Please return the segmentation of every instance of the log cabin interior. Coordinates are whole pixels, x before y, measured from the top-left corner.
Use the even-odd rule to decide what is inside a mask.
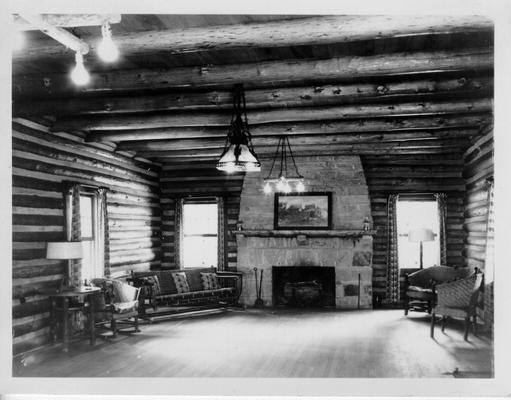
[[[482,16],[305,15],[13,14],[13,26],[24,42],[12,55],[12,362],[14,376],[59,377],[222,377],[493,378],[493,153],[494,29],[492,20]]]

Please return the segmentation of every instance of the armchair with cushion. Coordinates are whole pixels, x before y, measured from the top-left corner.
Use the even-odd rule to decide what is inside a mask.
[[[94,279],[90,282],[95,286],[102,288],[102,296],[98,296],[97,304],[95,304],[96,314],[96,320],[95,322],[97,327],[106,329],[111,332],[112,337],[116,337],[118,333],[123,333],[140,332],[138,325],[138,300],[140,289],[119,280],[102,278],[100,279]],[[132,327],[132,330],[125,330],[126,327]]]
[[[477,304],[483,281],[483,273],[477,270],[472,275],[464,279],[437,285],[434,290],[437,296],[436,304],[432,311],[430,336],[434,337],[435,318],[438,315],[442,316],[442,324],[441,328],[443,333],[445,326],[445,322],[448,317],[465,319],[464,341],[468,339],[469,327],[471,319],[473,324],[474,334],[477,334],[476,313]]]
[[[432,266],[406,275],[405,286],[404,304],[405,316],[410,311],[426,311],[430,314],[435,304],[434,286],[439,284],[464,278],[472,274],[474,269],[468,268],[456,268],[444,266]]]

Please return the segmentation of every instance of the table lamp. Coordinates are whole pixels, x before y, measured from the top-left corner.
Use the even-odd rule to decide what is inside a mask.
[[[435,235],[431,229],[419,228],[409,232],[408,238],[409,242],[420,242],[420,269],[423,269],[423,242],[434,241]]]
[[[47,242],[47,251],[46,258],[56,260],[67,260],[67,272],[61,283],[61,290],[69,287],[71,282],[70,283],[71,260],[80,259],[83,257],[83,250],[81,241],[70,241],[66,242]]]

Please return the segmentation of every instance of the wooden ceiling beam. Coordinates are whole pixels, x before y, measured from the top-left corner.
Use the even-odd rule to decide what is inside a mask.
[[[327,151],[341,149],[363,150],[366,149],[433,149],[452,146],[465,147],[469,144],[468,139],[456,138],[450,138],[439,140],[425,140],[409,141],[405,142],[401,141],[379,142],[346,143],[340,142],[319,142],[292,144],[293,154],[305,153],[308,151],[312,153],[316,151]],[[187,155],[191,156],[196,155],[220,155],[224,147],[222,143],[218,143],[209,147],[204,147],[198,146],[194,148],[165,148],[162,146],[152,146],[150,141],[144,149],[134,150],[138,156],[156,156],[164,154],[179,156]],[[256,146],[254,144],[254,149],[258,155],[273,156],[275,153],[277,141],[273,140]]]
[[[384,79],[378,83],[363,83],[313,86],[272,89],[247,90],[245,94],[248,109],[264,108],[322,106],[376,101],[381,102],[421,98],[440,98],[444,96],[458,96],[462,98],[473,96],[491,96],[493,92],[493,77],[471,77],[445,78],[439,77],[438,79],[408,80],[397,82],[389,82]],[[179,92],[160,94],[150,94],[116,97],[108,96],[49,99],[42,101],[31,101],[25,100],[15,101],[13,105],[13,115],[18,116],[45,115],[60,116],[65,115],[131,113],[136,112],[207,110],[223,110],[232,108],[232,91],[213,91],[211,92]]]
[[[468,142],[457,140],[448,140],[432,144],[429,142],[418,142],[412,145],[400,143],[382,143],[360,144],[334,145],[321,145],[293,146],[293,155],[297,157],[330,154],[358,154],[362,155],[369,154],[431,154],[460,153],[468,144]],[[196,149],[167,151],[141,151],[137,152],[137,156],[147,157],[158,161],[189,158],[191,160],[198,158],[202,159],[206,157],[212,160],[218,160],[223,149],[212,149]],[[258,155],[262,159],[271,159],[275,152],[275,146],[263,146],[255,149]]]
[[[369,56],[344,56],[321,60],[305,60],[277,61],[231,65],[215,65],[203,67],[186,67],[163,70],[140,69],[95,73],[91,73],[91,83],[80,88],[72,83],[67,74],[49,74],[18,76],[13,77],[13,97],[56,97],[84,93],[110,93],[118,91],[127,91],[186,87],[191,88],[199,87],[204,88],[232,87],[235,83],[244,83],[247,89],[272,85],[302,85],[306,82],[320,82],[324,84],[333,81],[352,80],[367,77],[399,76],[414,74],[462,71],[491,70],[493,66],[493,48],[476,48],[459,50],[381,54]]]
[[[64,27],[101,26],[105,20],[112,24],[116,24],[121,22],[121,14],[40,14],[41,19],[52,26],[65,28]],[[22,16],[15,14],[13,17],[14,26],[19,30],[23,31],[34,30],[40,30],[37,26],[25,20]],[[30,51],[31,45],[27,46],[23,51],[28,51],[29,54],[40,56],[40,53],[37,49],[37,47],[34,43],[33,47],[33,51]],[[28,54],[23,54],[24,58]]]
[[[377,133],[355,134],[327,135],[309,135],[295,136],[289,140],[293,149],[297,146],[332,145],[340,144],[385,143],[389,143],[398,142],[409,145],[416,143],[426,143],[431,140],[431,145],[435,145],[435,141],[443,141],[456,138],[463,140],[471,136],[476,136],[479,130],[474,129],[470,130],[436,131],[393,133]],[[215,148],[222,149],[225,144],[225,138],[205,138],[201,139],[175,140],[163,140],[143,141],[123,142],[118,145],[117,150],[122,151],[134,151],[138,152],[147,151],[168,151]],[[256,149],[265,146],[271,146],[276,147],[278,142],[278,136],[266,136],[264,137],[253,137],[253,144]]]
[[[168,141],[210,140],[215,138],[225,141],[226,133],[225,129],[214,131],[214,135],[207,135],[212,132],[207,130],[187,131],[183,131],[178,134],[164,136],[162,133],[161,137],[155,136],[144,139],[143,134],[135,134],[139,136],[131,136],[128,130],[117,133],[112,133],[108,131],[103,134],[89,133],[86,139],[87,142],[99,142],[103,141],[120,143],[118,149],[129,148],[130,143],[136,142],[161,141],[163,142]],[[327,135],[369,137],[379,138],[383,135],[386,137],[400,137],[404,138],[409,137],[428,137],[432,138],[441,137],[461,137],[478,135],[480,132],[479,128],[469,128],[440,129],[424,130],[388,130],[381,132],[368,131],[356,133],[345,131],[327,134]],[[289,135],[293,141],[298,139],[302,135],[308,136],[325,135],[323,132],[312,132],[293,135]],[[268,137],[277,137],[275,133],[268,132],[268,134],[252,134],[253,139]]]
[[[491,121],[492,117],[488,114],[476,114],[471,115],[431,117],[392,118],[388,119],[382,118],[334,121],[265,124],[252,126],[250,130],[253,137],[261,136],[319,134],[333,134],[354,133],[423,130],[462,129],[477,129]],[[226,127],[198,127],[196,128],[177,128],[141,129],[130,131],[96,131],[88,134],[87,141],[153,140],[162,139],[185,139],[211,137],[226,137],[227,131]]]
[[[463,33],[468,32],[489,31],[493,30],[493,22],[483,16],[469,15],[450,16],[446,15],[397,15],[393,16],[383,15],[335,15],[331,16],[317,16],[292,20],[222,26],[197,27],[188,29],[151,31],[115,34],[115,39],[125,56],[134,56],[159,52],[171,54],[245,47],[272,47],[306,45],[321,45],[379,38],[391,38],[415,35]],[[24,60],[43,56],[52,57],[64,55],[63,48],[38,43],[26,53],[20,53],[14,57]]]
[[[405,116],[432,115],[438,116],[450,114],[477,113],[492,112],[492,99],[475,99],[469,100],[380,104],[351,105],[328,107],[309,107],[282,109],[258,110],[248,110],[247,115],[250,126],[261,124],[283,122],[316,121],[347,119],[356,119]],[[132,129],[146,129],[170,127],[217,126],[229,126],[232,116],[232,112],[201,113],[197,112],[187,113],[171,113],[151,115],[141,113],[137,114],[71,116],[58,119],[52,128],[54,130],[109,130]]]
[[[38,29],[58,42],[65,47],[59,46],[67,51],[67,47],[76,52],[84,55],[89,52],[89,45],[65,29],[57,27],[47,22],[41,15],[31,14],[22,14],[21,17],[29,22]]]

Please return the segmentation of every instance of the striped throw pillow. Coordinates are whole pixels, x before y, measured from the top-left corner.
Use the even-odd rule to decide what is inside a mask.
[[[217,275],[214,273],[201,273],[202,287],[203,285],[204,290],[214,290],[219,288],[219,284]]]
[[[173,275],[172,276],[176,286],[178,294],[179,293],[186,293],[190,291],[190,290],[185,272],[175,272],[171,274]]]

